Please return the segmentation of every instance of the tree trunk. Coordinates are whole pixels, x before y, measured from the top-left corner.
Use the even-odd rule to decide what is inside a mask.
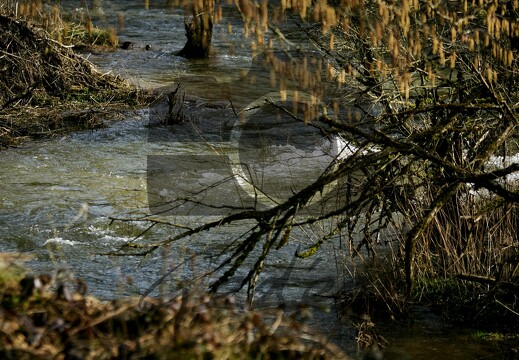
[[[210,50],[212,35],[212,27],[213,25],[210,13],[204,12],[197,14],[195,10],[193,10],[193,20],[189,23],[185,23],[187,41],[184,47],[177,55],[187,58],[208,58]]]

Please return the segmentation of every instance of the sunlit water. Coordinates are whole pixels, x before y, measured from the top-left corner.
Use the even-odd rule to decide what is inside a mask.
[[[236,30],[229,35],[226,25],[216,26],[214,41],[215,54],[211,60],[189,61],[171,55],[184,45],[183,12],[165,10],[152,2],[149,10],[143,10],[141,1],[100,2],[103,7],[91,11],[100,24],[117,24],[117,14],[124,13],[124,29],[119,29],[120,41],[134,41],[134,50],[97,54],[83,54],[103,70],[120,74],[143,86],[169,90],[180,76],[191,86],[187,112],[196,118],[189,133],[149,127],[158,106],[128,113],[124,121],[110,122],[107,129],[80,132],[44,141],[31,142],[20,148],[3,151],[0,155],[0,250],[32,254],[35,258],[27,264],[36,273],[67,269],[87,283],[90,293],[103,298],[132,295],[174,293],[179,282],[188,282],[214,268],[224,257],[218,257],[230,240],[238,238],[248,228],[244,223],[198,235],[171,245],[168,249],[157,251],[144,258],[137,256],[107,256],[145,231],[150,223],[117,221],[111,223],[110,218],[137,218],[154,212],[150,202],[150,189],[149,164],[150,155],[161,158],[182,155],[220,155],[241,160],[254,157],[271,160],[256,162],[252,182],[276,201],[289,195],[290,191],[308,184],[307,180],[326,169],[333,154],[342,150],[351,151],[337,139],[327,143],[311,132],[295,143],[283,143],[287,129],[276,123],[248,123],[250,127],[243,127],[226,97],[215,93],[223,84],[235,82],[241,71],[250,69],[252,61],[248,44],[239,31],[239,19],[235,14],[229,18]],[[341,346],[351,352],[355,352],[355,333],[349,322],[341,323],[336,316],[330,295],[344,285],[343,272],[356,270],[340,268],[342,251],[340,241],[328,245],[314,258],[296,261],[293,254],[301,246],[307,246],[320,234],[318,229],[312,229],[273,254],[259,283],[256,298],[263,306],[290,306],[309,303],[316,313],[312,325],[325,332]],[[388,351],[388,359],[448,358],[454,346],[436,332],[432,342],[425,329],[418,329],[412,340],[392,339],[399,346]],[[172,213],[162,219],[192,226],[213,218],[202,214]],[[141,237],[145,241],[159,241],[179,232],[167,227],[156,226]],[[215,193],[213,203],[224,202],[238,181],[233,178]],[[162,194],[188,182],[179,178],[153,189]],[[224,290],[234,290],[246,272],[242,269]],[[455,358],[471,358],[482,349],[466,347],[467,352]],[[211,179],[223,175],[213,170],[200,174],[200,179]],[[253,124],[272,128],[270,136],[257,140],[269,133],[255,128]],[[251,189],[241,183],[240,196],[250,196]],[[255,100],[255,95],[246,94],[242,107]],[[67,9],[73,9],[77,2],[61,1]],[[267,113],[257,116],[261,119],[274,118]],[[197,131],[198,141],[192,141],[193,129]],[[265,96],[265,90],[249,89]],[[145,45],[151,45],[151,51],[144,50]],[[154,286],[163,277],[162,286]],[[246,149],[237,154],[236,147]],[[287,134],[293,135],[294,127]]]

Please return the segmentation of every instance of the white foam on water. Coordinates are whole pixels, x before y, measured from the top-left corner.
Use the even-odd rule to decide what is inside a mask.
[[[47,239],[43,245],[44,246],[50,244],[56,244],[73,246],[77,244],[77,242],[70,240],[64,239],[60,237],[57,237],[53,238]]]
[[[116,234],[116,232],[110,229],[105,229],[99,228],[91,224],[88,228],[88,233],[96,237],[96,240],[105,245],[109,245],[115,243],[125,243],[134,240],[135,236],[123,236]],[[149,223],[144,221],[140,222],[136,222],[131,224],[139,228],[144,228],[145,230],[146,226],[137,226],[139,225],[143,225],[139,223],[145,223],[149,227]]]
[[[122,242],[128,242],[134,239],[134,237],[116,236],[106,235],[99,239],[99,240],[107,243]]]
[[[336,157],[340,160],[346,159],[354,154],[358,149],[349,142],[345,140],[341,137],[337,135],[333,136],[331,141],[332,145],[332,156]]]
[[[502,169],[519,162],[519,153],[514,155],[505,157],[501,156],[492,156],[489,160],[487,164],[487,168],[490,172],[494,169]],[[519,181],[519,172],[513,172],[505,177],[506,181]]]

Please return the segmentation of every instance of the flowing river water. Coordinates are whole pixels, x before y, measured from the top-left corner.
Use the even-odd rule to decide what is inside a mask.
[[[214,43],[215,53],[211,60],[191,61],[171,56],[184,45],[184,19],[182,11],[169,11],[151,1],[149,10],[144,9],[141,1],[110,2],[94,1],[98,6],[87,10],[102,25],[117,25],[119,14],[124,14],[124,29],[119,29],[120,40],[134,42],[134,50],[84,55],[103,70],[119,74],[144,87],[169,89],[178,77],[189,81],[192,93],[187,105],[190,113],[197,115],[197,130],[202,131],[204,141],[187,141],[182,132],[150,128],[155,108],[127,112],[123,121],[110,121],[105,129],[78,132],[47,140],[30,142],[21,147],[3,151],[0,155],[0,250],[32,254],[35,258],[27,264],[33,272],[52,273],[63,269],[86,282],[90,293],[104,299],[133,295],[171,293],[179,283],[188,281],[210,270],[222,259],[215,256],[225,249],[230,239],[237,238],[247,228],[245,223],[197,235],[152,254],[145,259],[137,256],[106,256],[143,232],[150,224],[145,222],[110,221],[110,217],[135,218],[150,213],[150,189],[166,192],[175,184],[188,185],[191,180],[176,180],[163,186],[160,176],[150,180],[150,160],[182,155],[188,161],[202,155],[235,154],[237,145],[243,147],[258,136],[254,133],[241,132],[233,144],[232,110],[223,99],[214,99],[209,107],[201,98],[213,96],[222,83],[231,83],[251,67],[251,49],[239,30],[240,20],[235,15],[228,18],[236,30],[229,35],[227,25],[215,26]],[[312,259],[295,261],[294,251],[306,242],[289,244],[273,254],[259,283],[256,298],[264,306],[295,305],[310,304],[315,313],[312,325],[350,353],[355,354],[355,330],[349,321],[339,321],[330,295],[344,285],[342,271],[355,271],[355,264],[344,270],[340,243],[331,244]],[[409,329],[390,332],[388,338],[392,343],[385,353],[386,359],[472,359],[492,352],[456,329],[450,328],[429,314]],[[294,177],[302,182],[313,174],[310,166],[325,166],[333,146],[305,134],[305,143],[297,149],[278,143],[261,146],[253,144],[250,149],[262,148],[260,152],[248,156],[270,156],[296,172],[291,177],[277,179],[281,182],[293,181]],[[192,226],[212,218],[213,214],[202,213],[169,214],[163,218]],[[156,226],[142,236],[145,241],[159,241],[175,232],[171,228]],[[225,186],[214,194],[213,204],[224,201],[233,189]],[[222,175],[213,169],[201,172],[201,178],[215,179]],[[61,1],[67,11],[75,11],[76,1]],[[165,279],[159,287],[151,288],[164,275]],[[314,163],[297,162],[309,158]],[[231,135],[221,137],[222,129]],[[226,289],[231,290],[237,285],[232,283]],[[143,50],[149,44],[152,50]],[[246,274],[244,269],[238,276]]]

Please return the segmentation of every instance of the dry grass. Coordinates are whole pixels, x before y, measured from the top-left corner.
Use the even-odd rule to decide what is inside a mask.
[[[35,277],[24,275],[14,263],[21,260],[16,254],[2,254],[0,277],[0,358],[5,359],[115,359],[144,358],[169,359],[348,359],[338,348],[321,337],[312,333],[306,326],[285,316],[282,311],[267,313],[239,310],[232,298],[224,296],[209,296],[185,291],[182,295],[164,302],[157,299],[125,299],[103,302],[85,294],[86,288],[81,281],[69,280],[65,282],[56,281],[47,275]]]
[[[519,208],[515,203],[503,204],[502,199],[483,191],[478,192],[467,188],[442,209],[429,228],[417,241],[413,259],[414,283],[411,299],[406,298],[405,274],[402,259],[405,246],[405,229],[413,223],[412,214],[421,214],[422,209],[428,202],[413,201],[414,208],[408,207],[408,217],[394,229],[394,242],[385,250],[379,246],[378,255],[364,258],[360,263],[362,270],[355,277],[356,287],[345,294],[341,301],[345,314],[363,314],[375,322],[406,318],[413,304],[429,305],[441,312],[448,320],[499,331],[516,331],[518,324],[516,310],[519,303],[519,258],[518,254]],[[375,330],[361,323],[368,332],[368,337],[360,338],[363,345],[372,345],[367,339],[372,338],[376,344]]]
[[[7,15],[23,21],[26,21],[41,28],[47,32],[50,38],[65,45],[75,46],[75,48],[94,47],[115,48],[118,44],[118,40],[115,28],[101,29],[94,26],[90,17],[82,13],[80,18],[69,22],[67,14],[62,14],[59,1],[43,3],[41,0],[29,0],[27,1],[8,1],[0,5],[0,14]]]
[[[6,16],[0,14],[0,42],[1,46],[0,69],[0,146],[13,144],[25,137],[45,136],[68,126],[90,128],[98,126],[100,114],[106,114],[131,105],[146,104],[146,95],[120,78],[98,72],[92,64],[51,38],[47,32],[25,21]]]
[[[519,206],[513,203],[505,204],[503,199],[482,192],[478,193],[466,188],[456,197],[439,213],[430,229],[423,236],[417,244],[416,260],[418,277],[444,277],[459,274],[471,274],[510,280],[518,275],[516,270],[518,263],[516,258],[518,249],[517,236],[519,229]]]

